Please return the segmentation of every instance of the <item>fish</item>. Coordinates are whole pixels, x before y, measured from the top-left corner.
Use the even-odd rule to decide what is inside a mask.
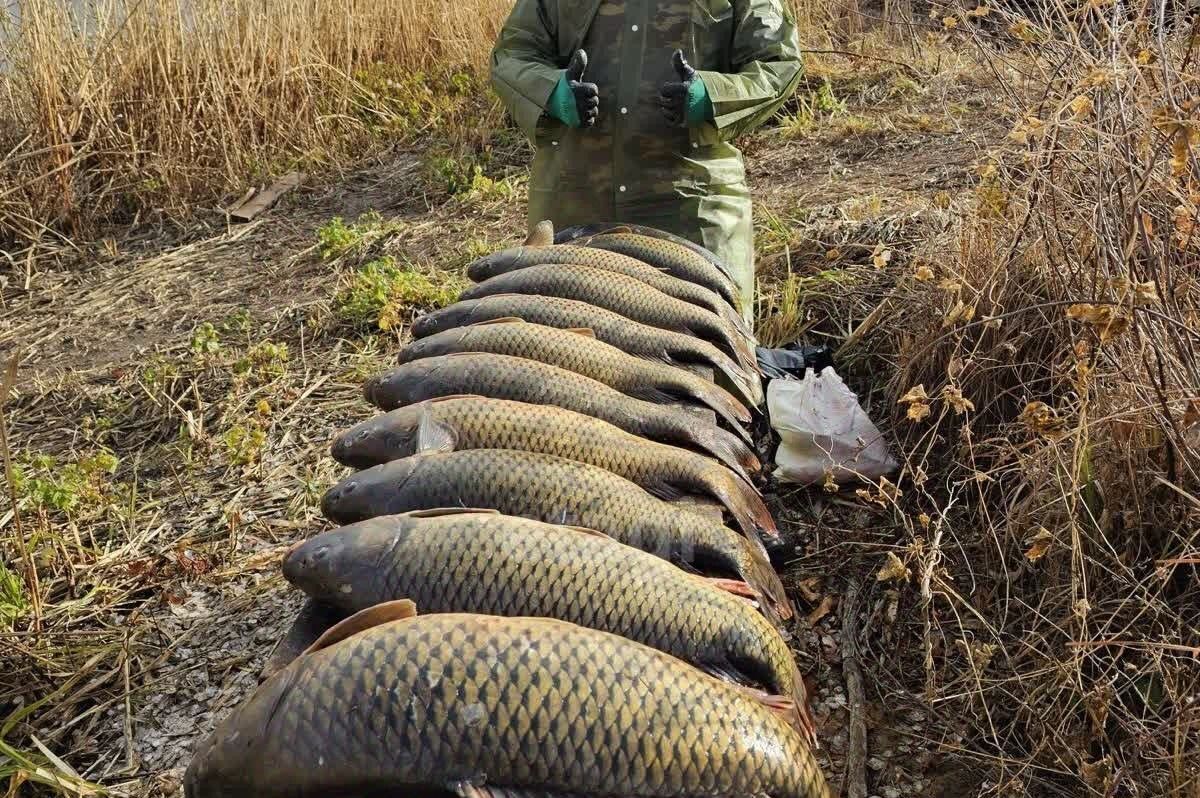
[[[546,233],[547,241],[538,240],[536,232],[524,245],[506,249],[481,257],[467,266],[467,276],[474,282],[481,282],[501,274],[535,265],[552,264],[582,265],[629,276],[675,298],[714,312],[754,344],[753,334],[733,304],[703,284],[675,276],[662,266],[663,256],[655,263],[604,248],[588,246],[589,239],[581,239],[581,246],[554,245],[552,232]],[[669,242],[646,238],[648,242],[662,245],[661,249],[673,256],[664,259],[673,262],[701,256]],[[642,246],[642,250],[658,252],[650,247]]]
[[[772,620],[789,620],[795,612],[765,552],[721,523],[685,505],[676,505],[657,498],[633,482],[600,467],[549,454],[503,449],[471,449],[441,453],[428,451],[367,468],[347,476],[325,492],[321,504],[323,515],[339,524],[413,511],[452,507],[483,508],[550,523],[589,527],[622,543],[695,570],[735,577],[743,581]]]
[[[460,299],[471,299],[498,294],[512,293],[559,297],[584,301],[615,312],[627,318],[659,328],[682,332],[706,340],[732,357],[748,372],[757,370],[755,349],[746,338],[720,317],[708,310],[670,296],[632,277],[587,266],[568,264],[543,264],[501,274],[469,287],[460,293]]]
[[[324,798],[328,796],[454,794],[463,798],[530,798],[556,795],[673,798],[768,795],[772,798],[833,798],[808,743],[779,710],[741,687],[717,679],[672,656],[619,636],[548,618],[514,618],[458,613],[418,615],[412,601],[402,600],[372,607],[329,630],[308,652],[264,682],[199,743],[184,775],[185,798]]]
[[[642,439],[602,420],[555,406],[474,396],[444,396],[380,414],[338,433],[330,448],[335,461],[360,470],[427,451],[444,452],[478,449],[510,449],[554,455],[603,468],[638,485],[657,497],[671,502],[689,494],[700,494],[719,501],[747,537],[780,538],[772,516],[753,486],[715,461],[685,449]]]
[[[660,405],[627,396],[593,379],[547,364],[512,356],[481,353],[455,353],[406,363],[368,381],[364,388],[365,399],[380,409],[388,410],[442,396],[472,394],[561,407],[605,420],[635,435],[692,445],[709,453],[745,478],[762,467],[756,456],[737,436],[716,426],[715,417],[676,406]]]
[[[325,532],[296,544],[283,558],[282,571],[289,583],[317,601],[351,614],[388,601],[407,597],[430,613],[456,612],[554,618],[627,637],[683,659],[716,676],[762,689],[793,703],[796,724],[815,744],[815,727],[808,713],[804,684],[788,646],[775,627],[744,598],[744,584],[692,575],[649,553],[627,545],[587,527],[556,525],[492,512],[436,510],[430,512],[381,516]]]
[[[667,239],[635,234],[630,231],[616,231],[581,238],[573,243],[584,248],[591,248],[631,257],[663,270],[665,274],[686,282],[704,287],[717,295],[732,308],[739,313],[743,310],[741,296],[734,281],[730,279],[706,257],[683,245]]]
[[[592,330],[597,339],[634,356],[675,365],[685,364],[710,366],[721,372],[746,403],[755,408],[763,404],[762,380],[756,372],[747,371],[710,343],[682,333],[665,330],[636,322],[611,311],[577,300],[525,294],[500,294],[473,300],[460,301],[416,319],[411,327],[412,337],[419,339],[453,328],[484,321],[517,318],[529,322],[560,328],[586,328]]]
[[[397,361],[402,364],[425,358],[460,352],[485,352],[510,355],[550,364],[594,379],[635,398],[657,403],[670,403],[689,400],[699,401],[715,412],[749,444],[752,440],[742,426],[753,419],[748,409],[724,389],[696,375],[668,365],[638,358],[596,339],[590,329],[564,330],[514,319],[510,321],[501,319],[447,330],[412,342],[402,350]]]
[[[660,229],[636,224],[610,222],[570,226],[553,233],[553,241],[557,244],[572,243],[578,239],[608,233],[630,233],[673,242],[691,250],[707,260],[731,281],[736,281],[732,270],[726,262],[710,250],[693,241]],[[552,232],[554,227],[547,221],[538,224],[547,224]]]

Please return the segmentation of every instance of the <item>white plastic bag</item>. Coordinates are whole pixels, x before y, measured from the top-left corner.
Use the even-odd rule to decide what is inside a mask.
[[[774,379],[767,384],[767,403],[771,425],[782,437],[775,456],[776,467],[775,476],[782,481],[807,485],[824,483],[829,474],[836,483],[857,479],[876,479],[895,470],[897,463],[890,455],[881,434],[862,409],[856,398],[832,368],[827,367],[818,375],[808,368],[802,380]]]

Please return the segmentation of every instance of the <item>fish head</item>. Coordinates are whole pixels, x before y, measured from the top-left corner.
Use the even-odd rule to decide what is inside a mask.
[[[440,358],[427,358],[407,363],[376,376],[366,382],[363,389],[364,399],[382,409],[389,410],[428,398],[424,389],[432,386],[429,381],[443,365]]]
[[[527,256],[526,247],[512,247],[482,257],[471,263],[467,268],[467,275],[473,282],[479,282],[509,271],[523,263]]]
[[[294,663],[270,677],[218,724],[212,733],[198,744],[183,778],[185,798],[241,798],[248,795],[285,792],[288,787],[295,787],[296,767],[285,751],[278,750],[276,735],[271,732],[272,721],[281,710],[295,682],[300,663]]]
[[[407,537],[410,524],[401,517],[392,516],[349,525],[319,534],[292,547],[284,557],[281,570],[289,582],[315,600],[348,610],[358,610],[364,603],[373,604],[387,597],[377,595],[381,586],[381,561]]]
[[[422,409],[421,405],[408,405],[360,423],[340,433],[332,443],[331,452],[334,459],[347,466],[363,469],[417,453],[418,431]]]
[[[338,482],[323,495],[321,505],[323,515],[337,523],[349,523],[414,508],[399,506],[406,501],[405,486],[420,467],[425,455],[394,460],[354,473]]]

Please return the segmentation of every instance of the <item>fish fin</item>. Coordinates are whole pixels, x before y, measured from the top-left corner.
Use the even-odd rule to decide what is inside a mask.
[[[553,244],[555,237],[553,223],[549,220],[544,220],[537,223],[532,229],[524,242],[524,246],[548,246]]]
[[[726,578],[710,577],[706,579],[713,586],[737,596],[753,599],[757,597],[757,592],[747,583],[741,580]]]
[[[743,579],[757,590],[764,615],[778,625],[795,617],[796,611],[777,573],[771,564],[768,556],[760,540],[742,539],[749,561],[743,567],[745,572],[739,572]]]
[[[329,629],[349,616],[349,612],[319,602],[310,598],[305,601],[288,631],[279,639],[269,655],[260,673],[260,680],[264,680],[283,668],[298,657]]]
[[[415,617],[417,612],[415,603],[410,598],[380,603],[360,611],[339,622],[327,630],[302,652],[301,656],[307,655],[331,646],[365,630],[393,621]]]
[[[781,539],[774,520],[757,491],[749,482],[735,477],[727,472],[722,472],[719,477],[706,478],[706,485],[709,491],[720,500],[729,511],[747,538],[761,551],[761,555],[766,558],[767,554],[760,536],[773,540]]]
[[[563,525],[563,528],[571,530],[580,533],[598,537],[610,540],[614,540],[611,536],[602,532],[591,528],[573,525]]]
[[[705,406],[699,406],[684,402],[679,402],[678,399],[673,399],[673,405],[684,412],[698,419],[702,420],[707,424],[715,427],[717,424],[717,415],[712,409]]]
[[[520,787],[511,787],[496,785],[477,784],[465,782],[454,782],[448,785],[448,791],[462,798],[583,798],[583,793],[556,792],[552,790]]]
[[[584,327],[585,328],[565,328],[566,331],[584,336],[590,338],[597,338],[593,329]]]
[[[423,407],[419,418],[417,433],[416,453],[420,454],[435,453],[448,453],[455,451],[456,438],[452,429],[447,426],[436,421],[428,407]]]
[[[429,399],[423,401],[426,403],[431,404],[455,400],[466,399],[475,399],[486,398],[476,394],[449,394]]]
[[[703,671],[714,677],[731,683],[741,688],[749,688],[749,680],[745,675],[723,662],[705,662],[703,663],[698,663],[698,667]]]
[[[762,689],[741,685],[740,689],[749,697],[776,713],[791,723],[795,723],[799,713],[795,700],[787,696],[770,693]]]
[[[400,514],[406,517],[415,518],[429,518],[453,515],[471,514],[502,515],[499,510],[488,508],[479,508],[449,507],[447,508],[430,508],[410,511]]]
[[[513,316],[506,317],[500,317],[474,322],[464,326],[470,327],[483,326],[496,324],[523,323],[525,320],[519,317]]]
[[[698,425],[689,429],[689,440],[695,445],[701,448],[717,459],[740,477],[749,482],[749,473],[756,473],[761,470],[761,464],[756,455],[747,447],[745,443],[730,433],[713,425]]]

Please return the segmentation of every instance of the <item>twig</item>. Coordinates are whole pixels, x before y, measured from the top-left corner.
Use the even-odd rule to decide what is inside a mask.
[[[848,730],[849,743],[845,762],[844,795],[848,798],[868,798],[866,782],[867,738],[865,718],[865,694],[862,675],[858,660],[856,615],[859,586],[857,579],[852,577],[848,580],[841,606],[841,653],[843,674],[846,686],[849,717]]]
[[[810,49],[804,48],[806,54],[812,53],[821,54],[838,55],[877,61],[890,64],[901,68],[907,71],[914,76],[920,76],[919,72],[909,64],[881,57],[848,51],[836,50]]]

